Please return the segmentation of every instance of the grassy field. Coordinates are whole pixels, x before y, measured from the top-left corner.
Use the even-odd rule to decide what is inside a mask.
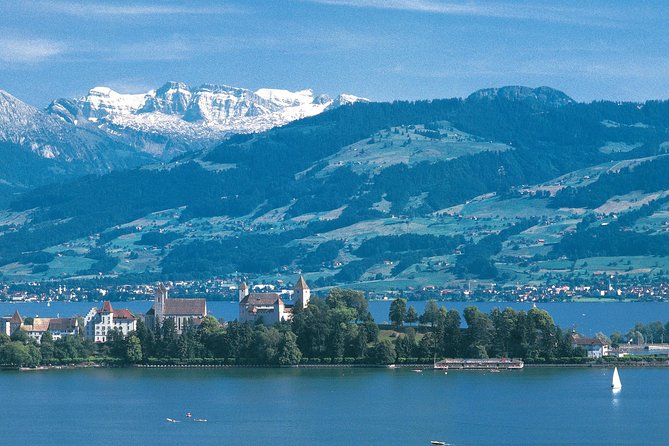
[[[428,137],[420,134],[426,130],[422,125],[401,126],[383,130],[366,139],[345,147],[335,154],[325,159],[328,164],[317,175],[324,176],[340,167],[347,166],[357,173],[375,174],[392,165],[401,163],[412,165],[425,161],[447,160],[484,151],[493,151],[497,152],[512,149],[508,145],[487,141],[456,129],[449,122],[441,122],[438,131],[440,135],[439,139]]]

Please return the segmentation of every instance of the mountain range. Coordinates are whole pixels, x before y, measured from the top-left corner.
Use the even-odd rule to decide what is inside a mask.
[[[158,161],[166,161],[178,155],[204,148],[221,141],[232,134],[259,132],[336,107],[366,99],[344,94],[333,99],[325,95],[316,95],[310,90],[294,92],[265,88],[254,91],[248,89],[207,84],[194,88],[179,82],[169,82],[159,88],[142,94],[120,94],[107,87],[92,88],[86,96],[78,99],[56,99],[43,110],[24,103],[10,94],[0,90],[0,143],[7,147],[3,152],[29,151],[42,160],[36,160],[29,154],[23,154],[23,163],[15,167],[23,172],[22,181],[2,175],[7,192],[45,183],[42,179],[56,176],[67,178],[88,173],[100,174],[114,170],[135,167]],[[0,152],[0,158],[9,154]]]
[[[406,288],[431,284],[442,288],[470,280],[513,286],[520,284],[584,285],[601,276],[641,283],[663,280],[669,270],[669,101],[580,103],[552,88],[509,87],[479,90],[468,97],[428,101],[377,103],[357,101],[343,108],[318,103],[323,112],[257,133],[236,134],[206,148],[188,150],[172,160],[39,187],[16,196],[0,215],[0,272],[6,279],[117,278],[123,281],[250,276],[262,281],[301,271],[315,285],[351,284],[372,289]],[[244,105],[235,105],[208,117],[177,86],[135,101],[114,101],[114,106],[90,99],[74,107],[97,132],[122,125],[108,116],[132,115],[140,110],[204,122],[214,116],[256,113]],[[275,95],[277,102],[300,104],[292,95]],[[78,119],[57,118],[79,128]],[[254,93],[265,100],[272,95],[260,90]]]

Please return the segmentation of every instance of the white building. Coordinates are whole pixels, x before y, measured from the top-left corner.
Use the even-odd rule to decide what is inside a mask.
[[[610,346],[605,342],[598,338],[584,338],[577,334],[572,334],[572,348],[576,348],[578,347],[583,348],[586,352],[588,358],[601,358],[609,354]]]
[[[294,288],[293,296],[294,304],[286,303],[279,293],[249,293],[249,287],[243,282],[239,289],[239,323],[250,322],[254,323],[260,320],[263,324],[270,325],[283,321],[288,321],[292,319],[293,313],[293,309],[297,306],[303,309],[307,307],[310,297],[310,290],[301,274]]]
[[[93,308],[89,311],[84,320],[85,326],[84,334],[87,339],[90,339],[97,343],[102,343],[107,342],[109,333],[114,330],[119,330],[125,337],[130,332],[136,330],[137,322],[137,318],[127,309],[114,310],[110,302],[105,300],[101,309]]]

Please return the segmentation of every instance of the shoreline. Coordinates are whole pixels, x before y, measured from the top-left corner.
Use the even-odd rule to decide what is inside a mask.
[[[368,364],[311,364],[289,365],[248,365],[216,364],[134,364],[123,366],[92,363],[30,367],[4,367],[1,371],[15,371],[26,372],[83,369],[131,369],[135,368],[144,369],[266,369],[349,369],[353,368],[366,369],[407,369],[425,371],[433,370],[442,371],[488,371],[492,370],[507,371],[514,371],[523,369],[489,368],[467,368],[435,369],[433,365],[419,364],[392,364],[388,365]],[[565,368],[569,369],[584,368],[669,368],[669,360],[664,362],[620,362],[577,364],[525,364],[523,368],[547,369],[552,368]]]

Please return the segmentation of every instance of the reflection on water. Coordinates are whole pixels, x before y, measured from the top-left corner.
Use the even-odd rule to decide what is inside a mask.
[[[619,406],[620,402],[620,398],[621,390],[623,390],[619,388],[617,389],[612,389],[612,405],[615,409]]]

